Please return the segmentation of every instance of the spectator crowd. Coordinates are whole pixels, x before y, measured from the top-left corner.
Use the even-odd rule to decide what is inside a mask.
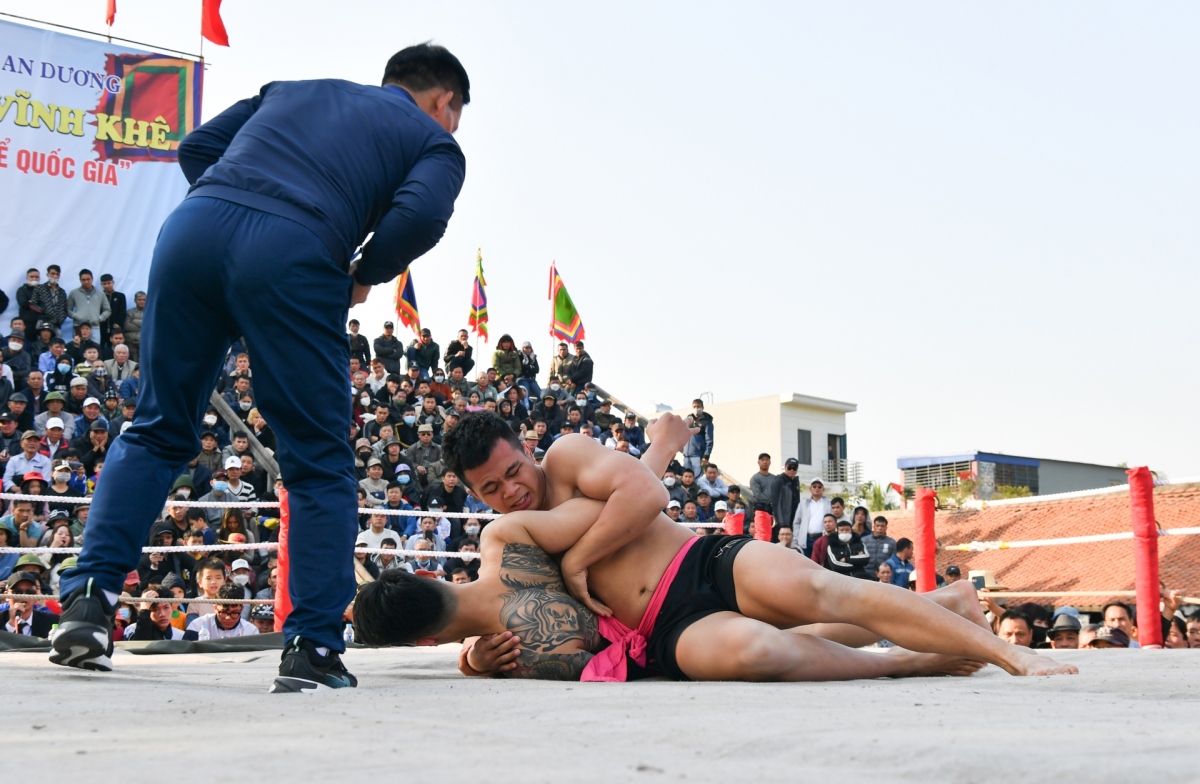
[[[347,394],[352,420],[347,436],[359,481],[360,529],[356,549],[410,550],[414,555],[356,552],[356,568],[361,582],[394,568],[461,583],[477,579],[478,562],[462,554],[476,552],[490,510],[473,497],[442,459],[441,439],[469,411],[495,412],[518,433],[530,458],[539,462],[556,439],[578,433],[637,458],[648,446],[643,420],[630,410],[618,411],[593,382],[594,363],[583,342],[560,343],[545,368],[528,340],[518,348],[511,335],[502,335],[488,358],[476,357],[468,332],[461,329],[443,350],[427,328],[405,345],[389,320],[375,339],[367,339],[353,319],[348,326]],[[0,504],[0,547],[78,547],[87,536],[88,498],[101,480],[106,452],[130,424],[137,404],[140,330],[147,294],[136,292],[132,308],[107,273],[96,289],[89,269],[78,272],[79,286],[68,292],[60,285],[61,269],[50,264],[43,283],[39,269],[28,270],[0,357],[0,465],[4,491],[39,497]],[[198,424],[201,450],[172,487],[168,501],[202,500],[232,503],[228,508],[166,506],[145,544],[187,547],[186,552],[145,554],[127,578],[117,617],[115,639],[214,639],[273,630],[271,606],[222,603],[242,599],[273,599],[278,572],[274,550],[252,546],[278,541],[279,520],[258,503],[276,501],[283,481],[273,474],[274,435],[255,405],[252,357],[240,341],[231,346],[215,391],[224,405],[211,404]],[[746,489],[726,481],[712,460],[715,422],[697,398],[690,419],[697,432],[661,478],[670,498],[665,514],[701,534],[750,531],[756,519],[773,541],[847,576],[915,589],[911,541],[887,536],[887,518],[828,495],[820,476],[801,486],[798,461],[788,458],[780,474],[771,474],[771,455],[762,454]],[[1026,604],[1011,608],[980,593],[997,634],[1018,644],[1052,647],[1127,647],[1138,643],[1133,609],[1116,603],[1105,606],[1093,626],[1076,608]],[[73,555],[0,554],[0,577],[10,594],[56,594],[61,573],[75,564]],[[14,600],[0,604],[5,631],[42,636],[52,633],[57,603]],[[1164,633],[1171,647],[1200,647],[1200,617],[1165,600]],[[965,579],[954,565],[938,576],[939,585]],[[251,544],[246,550],[210,550],[216,544]],[[145,602],[149,598],[175,598],[175,602]]]

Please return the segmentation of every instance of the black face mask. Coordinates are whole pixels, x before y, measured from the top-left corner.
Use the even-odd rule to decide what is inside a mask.
[[[1045,643],[1047,639],[1047,628],[1039,625],[1034,625],[1032,628],[1032,643],[1035,648]]]

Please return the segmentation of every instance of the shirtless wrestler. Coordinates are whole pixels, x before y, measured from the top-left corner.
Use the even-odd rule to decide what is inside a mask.
[[[652,445],[641,462],[603,448],[584,437],[563,437],[547,454],[541,470],[525,457],[514,433],[496,416],[483,412],[468,416],[445,438],[446,461],[481,499],[507,515],[485,528],[479,581],[458,586],[396,572],[364,588],[355,602],[355,617],[360,639],[370,644],[437,644],[479,634],[514,633],[516,658],[501,674],[593,680],[626,680],[630,664],[677,679],[716,680],[822,680],[938,673],[967,674],[989,661],[1016,675],[1070,673],[1076,670],[1002,641],[987,630],[923,596],[895,587],[850,578],[820,569],[796,552],[743,537],[698,537],[660,513],[666,493],[655,476],[690,432],[680,419],[667,416],[649,429],[661,452]],[[867,637],[885,637],[906,649],[883,655],[860,651],[834,641],[840,638],[858,646]],[[560,579],[546,553],[562,554]],[[588,500],[593,494],[609,498],[605,503]],[[647,519],[639,500],[655,512]]]

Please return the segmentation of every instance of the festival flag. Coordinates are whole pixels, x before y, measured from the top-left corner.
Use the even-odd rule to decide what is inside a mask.
[[[107,0],[107,4],[106,23],[109,28],[114,24],[116,11],[116,0]]]
[[[227,47],[230,45],[228,35],[220,15],[221,0],[202,0],[202,21],[201,36],[216,44]]]
[[[585,332],[578,312],[556,268],[556,263],[552,263],[550,274],[549,298],[552,302],[552,321],[550,327],[550,335],[571,343],[585,339]]]
[[[413,282],[411,276],[410,270],[406,269],[397,279],[394,301],[397,315],[403,325],[409,327],[418,335],[420,334],[420,320]]]
[[[482,266],[481,248],[477,252],[477,270],[473,287],[471,307],[468,323],[469,328],[483,338],[486,342],[488,338],[487,324],[488,320],[486,291],[486,283]]]

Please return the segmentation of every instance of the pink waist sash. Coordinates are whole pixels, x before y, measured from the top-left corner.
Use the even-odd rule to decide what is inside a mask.
[[[691,537],[679,550],[662,576],[636,630],[630,628],[614,617],[598,617],[599,631],[611,644],[592,658],[581,675],[580,681],[627,682],[627,657],[632,659],[640,666],[645,666],[648,640],[653,631],[657,616],[686,554],[700,537]]]

